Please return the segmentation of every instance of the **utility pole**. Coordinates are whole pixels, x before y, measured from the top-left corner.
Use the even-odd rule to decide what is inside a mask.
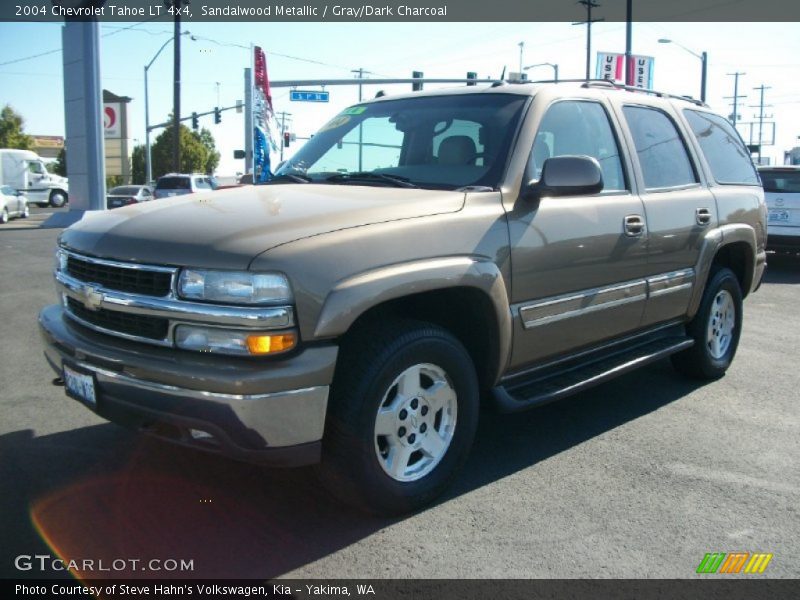
[[[174,172],[180,172],[180,122],[181,118],[180,95],[181,60],[180,47],[180,12],[181,0],[172,0],[172,6],[174,9],[174,71],[173,94],[174,98],[173,103],[173,168]]]
[[[772,115],[764,115],[764,109],[770,106],[764,104],[764,94],[766,89],[771,89],[771,87],[763,85],[754,88],[752,89],[760,91],[760,101],[758,106],[751,105],[752,108],[759,108],[758,121],[759,126],[758,143],[758,164],[761,164],[763,139],[763,128],[764,120],[772,118]]]
[[[523,71],[523,59],[524,45],[525,45],[524,41],[520,41],[518,45],[520,49],[519,56],[519,69],[520,77],[522,77]]]
[[[745,72],[737,72],[733,73],[729,73],[726,75],[734,77],[734,93],[732,97],[724,97],[724,99],[732,99],[732,111],[730,119],[735,128],[738,121],[738,113],[739,99],[748,97],[745,95],[739,95],[738,88],[739,77],[747,74]]]
[[[627,86],[634,86],[633,76],[632,51],[632,32],[633,10],[633,0],[627,0],[626,11],[626,40],[625,63],[625,80]]]
[[[586,71],[585,76],[586,80],[591,79],[591,31],[593,23],[603,21],[603,18],[595,19],[592,18],[592,9],[602,7],[594,0],[579,0],[578,3],[584,5],[587,10],[587,20],[582,22],[572,23],[575,25],[586,24],[587,28],[586,51]]]

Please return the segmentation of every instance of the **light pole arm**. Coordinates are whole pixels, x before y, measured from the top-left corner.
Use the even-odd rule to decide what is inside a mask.
[[[150,61],[145,67],[145,71],[149,70],[149,69],[160,54],[165,48],[168,45],[174,40],[170,36],[159,49]]]

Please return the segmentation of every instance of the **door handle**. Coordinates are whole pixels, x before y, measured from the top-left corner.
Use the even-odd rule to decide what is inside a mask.
[[[712,214],[708,208],[696,208],[696,223],[701,226],[708,225],[711,221]]]
[[[633,237],[640,236],[644,233],[645,227],[645,223],[643,217],[640,215],[629,215],[624,217],[624,231],[627,236]]]

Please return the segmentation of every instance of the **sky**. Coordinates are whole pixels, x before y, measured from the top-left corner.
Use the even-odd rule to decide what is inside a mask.
[[[582,78],[585,70],[585,27],[564,23],[325,23],[186,23],[182,29],[192,34],[182,37],[182,114],[205,112],[218,105],[229,106],[244,98],[243,70],[250,65],[249,44],[262,45],[267,55],[269,80],[350,78],[358,67],[370,72],[366,77],[409,77],[415,69],[429,77],[458,78],[473,70],[481,77],[498,77],[503,69],[519,71],[520,42],[524,42],[522,66],[548,62],[559,64],[560,78]],[[800,144],[800,37],[797,23],[634,23],[633,53],[655,57],[653,89],[699,97],[701,60],[676,44],[658,44],[658,38],[668,38],[697,54],[708,52],[708,105],[724,116],[730,115],[734,80],[728,73],[744,72],[739,81],[741,122],[738,128],[747,142],[750,131],[746,123],[756,120],[759,91],[752,89],[763,84],[770,87],[765,93],[768,114],[776,123],[776,146],[764,147],[764,155],[781,164],[784,151]],[[60,23],[0,23],[0,106],[9,104],[25,118],[26,132],[39,135],[64,135],[64,121]],[[134,100],[129,104],[129,126],[135,143],[144,143],[144,95],[143,68],[173,32],[170,23],[101,23],[101,72],[103,88]],[[289,102],[289,88],[273,89],[274,110],[292,113],[290,130],[299,137],[307,137],[344,108],[358,101],[358,86],[331,86],[329,104]],[[243,171],[243,161],[233,159],[233,151],[244,147],[244,116],[227,110],[218,126],[209,115],[199,122],[213,133],[222,157],[217,174],[225,177]],[[164,122],[172,106],[172,53],[169,45],[150,68],[149,78],[151,123]],[[625,52],[625,23],[607,22],[593,25],[593,51]],[[409,84],[397,86],[364,85],[363,98],[372,98],[380,88],[389,94],[411,91]],[[553,71],[546,66],[529,70],[530,79],[550,79]],[[299,148],[299,141],[286,150],[286,158]]]

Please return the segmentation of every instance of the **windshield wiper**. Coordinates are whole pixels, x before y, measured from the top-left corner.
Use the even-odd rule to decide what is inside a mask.
[[[409,179],[401,176],[365,171],[363,172],[341,173],[327,177],[325,181],[336,183],[336,182],[376,181],[388,183],[396,187],[411,188],[418,188],[418,185],[411,183]]]
[[[271,179],[266,182],[267,184],[275,182],[285,182],[287,181],[295,183],[312,183],[312,178],[308,176],[292,173],[284,173],[282,174],[273,176]]]

